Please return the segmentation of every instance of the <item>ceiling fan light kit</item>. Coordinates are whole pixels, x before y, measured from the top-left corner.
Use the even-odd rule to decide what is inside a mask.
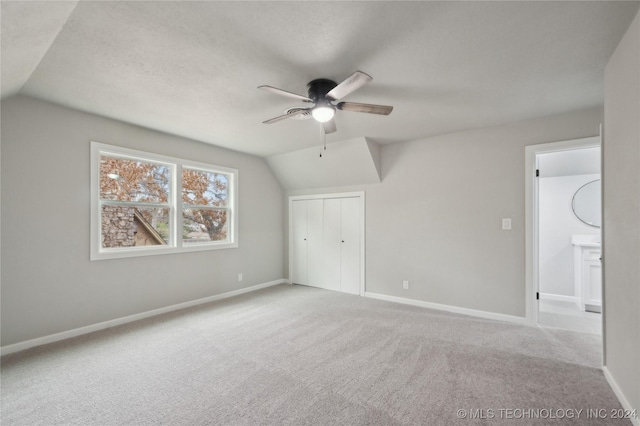
[[[304,96],[270,86],[264,85],[258,88],[280,95],[315,105],[307,108],[299,107],[289,108],[285,114],[265,121],[262,123],[271,124],[289,118],[302,118],[310,113],[315,120],[323,124],[325,134],[332,133],[337,130],[334,119],[336,110],[340,110],[383,115],[389,115],[394,108],[390,106],[347,102],[340,102],[335,105],[331,102],[341,99],[371,81],[372,77],[362,71],[357,71],[339,84],[329,79],[317,79],[307,83],[308,96]]]
[[[320,104],[312,109],[312,115],[315,120],[321,123],[326,123],[334,117],[335,113],[335,109],[332,105],[328,104]]]

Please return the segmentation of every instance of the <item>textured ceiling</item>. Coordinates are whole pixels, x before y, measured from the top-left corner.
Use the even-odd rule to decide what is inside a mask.
[[[364,137],[384,144],[472,128],[483,127],[602,105],[604,66],[639,8],[639,2],[205,2],[113,2],[2,2],[2,97],[19,93],[131,123],[262,156],[288,152],[322,143],[321,126],[312,120],[287,120],[265,126],[262,121],[281,114],[289,107],[305,104],[256,89],[260,85],[271,85],[306,96],[306,82],[325,77],[339,82],[358,69],[372,75],[373,81],[344,99],[348,101],[394,105],[390,117],[339,111],[336,120],[339,132],[327,136],[328,142]]]

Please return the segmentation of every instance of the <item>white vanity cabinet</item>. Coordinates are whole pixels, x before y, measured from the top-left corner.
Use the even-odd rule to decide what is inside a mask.
[[[602,271],[600,258],[601,254],[601,248],[582,247],[582,263],[581,267],[582,271],[581,275],[583,294],[581,304],[581,309],[600,312],[602,303]],[[595,310],[593,307],[597,307]]]
[[[589,311],[600,312],[602,303],[602,281],[601,250],[600,243],[593,238],[575,238],[578,237],[588,237],[586,236],[573,236],[572,242],[574,246],[574,269],[575,291],[579,301],[579,306],[582,311]]]

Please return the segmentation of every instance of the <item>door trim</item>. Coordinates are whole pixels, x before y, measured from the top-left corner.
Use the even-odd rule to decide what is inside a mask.
[[[292,210],[294,201],[303,200],[324,199],[347,198],[359,198],[360,216],[360,278],[359,295],[364,297],[366,289],[365,269],[365,257],[366,245],[365,232],[366,228],[365,223],[365,191],[358,191],[356,192],[333,193],[325,194],[314,194],[289,196],[288,207],[288,265],[289,263],[288,272],[289,282],[291,282],[293,272],[292,255],[293,240],[292,225]]]
[[[525,255],[526,259],[525,266],[525,302],[526,312],[525,317],[528,324],[537,326],[538,320],[538,309],[536,295],[539,290],[539,262],[538,253],[539,241],[538,218],[538,182],[536,178],[537,160],[537,154],[556,152],[593,147],[601,147],[601,136],[597,136],[525,146]]]

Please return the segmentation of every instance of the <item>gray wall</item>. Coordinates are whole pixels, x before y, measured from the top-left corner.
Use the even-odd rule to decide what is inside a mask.
[[[358,190],[366,191],[366,290],[370,292],[516,316],[525,317],[525,146],[597,135],[602,118],[602,109],[597,108],[588,110],[509,125],[461,132],[410,142],[381,146],[382,180],[381,184],[322,189],[287,191],[287,195]],[[501,231],[501,218],[512,218],[513,231]],[[402,290],[402,280],[410,280],[410,290]]]
[[[283,191],[263,159],[64,108],[25,97],[15,97],[2,102],[2,318],[2,346],[59,332],[283,278]],[[90,140],[239,169],[239,248],[89,262]],[[238,272],[243,272],[243,282],[237,282]]]
[[[608,63],[605,72],[605,115],[603,148],[604,222],[603,233],[604,283],[605,366],[632,407],[640,410],[640,21],[639,13]]]

